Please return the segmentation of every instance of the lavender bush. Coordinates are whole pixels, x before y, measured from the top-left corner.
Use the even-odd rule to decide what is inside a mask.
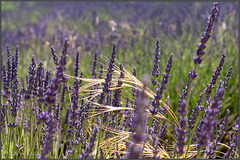
[[[71,52],[75,45],[74,37],[68,37],[61,40],[62,48],[48,45],[48,55],[53,57],[47,61],[55,68],[47,68],[51,66],[40,59],[37,55],[33,55],[26,75],[22,75],[20,62],[25,58],[19,54],[23,45],[17,45],[15,54],[11,49],[12,44],[3,47],[6,61],[1,61],[1,159],[30,159],[34,158],[43,159],[166,159],[220,159],[224,158],[231,159],[239,158],[239,114],[234,115],[231,110],[224,106],[227,99],[227,94],[232,74],[238,66],[227,66],[228,52],[223,52],[219,64],[213,67],[212,76],[208,84],[204,84],[205,88],[201,88],[201,94],[196,93],[197,80],[203,75],[200,69],[209,63],[204,57],[215,52],[208,52],[208,46],[219,12],[219,3],[214,3],[207,25],[199,44],[196,48],[196,57],[192,57],[192,69],[181,76],[187,76],[187,82],[178,99],[178,105],[174,106],[170,97],[177,93],[171,92],[172,86],[171,80],[176,76],[172,74],[179,59],[175,53],[163,52],[160,46],[161,36],[156,41],[156,50],[152,57],[153,65],[140,79],[139,72],[145,69],[134,67],[129,69],[124,62],[120,63],[117,58],[120,50],[127,44],[123,36],[121,41],[113,42],[109,58],[100,54],[98,49],[101,49],[103,41],[112,40],[113,36],[118,36],[114,22],[111,22],[112,34],[103,38],[99,29],[95,40],[90,32],[84,37],[85,51],[90,53],[93,47],[95,51],[90,68],[85,68],[80,64],[85,62],[81,59],[81,47]],[[47,36],[45,32],[37,32],[40,28],[35,28],[35,34],[38,38]],[[224,68],[229,68],[224,78],[220,76]],[[168,59],[165,63],[161,58],[163,54],[167,54]],[[196,105],[192,106],[191,100],[196,97],[198,98]],[[137,45],[132,41],[132,49]],[[135,57],[136,62],[143,57]],[[74,70],[69,70],[69,65],[73,66]],[[95,26],[99,25],[97,21],[93,21]],[[47,29],[44,24],[40,30]],[[69,12],[64,13],[67,18],[69,16]],[[74,62],[70,57],[74,56]],[[164,70],[159,66],[164,66]],[[60,33],[61,30],[56,29]]]

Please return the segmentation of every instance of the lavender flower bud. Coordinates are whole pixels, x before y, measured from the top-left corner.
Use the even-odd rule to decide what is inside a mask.
[[[189,79],[194,80],[198,77],[198,75],[196,71],[194,70],[190,70],[192,71],[188,73],[188,75]]]
[[[14,128],[18,126],[18,123],[12,122],[13,123],[9,123],[8,126],[8,127],[13,128]]]

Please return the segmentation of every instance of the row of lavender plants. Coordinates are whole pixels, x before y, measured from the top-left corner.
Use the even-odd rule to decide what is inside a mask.
[[[159,82],[160,72],[160,40],[157,38],[155,58],[151,76],[145,73],[142,80],[137,79],[137,67],[131,72],[116,60],[118,44],[114,42],[110,59],[104,57],[105,63],[99,63],[99,52],[95,52],[91,73],[92,77],[84,77],[85,70],[80,72],[80,52],[76,53],[75,60],[74,75],[67,74],[66,67],[69,49],[69,39],[64,39],[61,54],[59,56],[52,45],[50,49],[56,69],[54,72],[44,67],[44,63],[32,56],[28,74],[19,80],[19,49],[17,45],[15,55],[7,45],[7,62],[2,61],[1,70],[2,89],[1,96],[1,158],[27,159],[31,158],[52,159],[64,158],[83,159],[103,159],[116,158],[120,159],[153,158],[179,159],[196,158],[212,159],[217,158],[239,158],[239,131],[238,118],[234,120],[234,127],[228,128],[230,112],[228,108],[223,119],[217,119],[222,110],[224,98],[234,67],[229,67],[227,75],[223,79],[219,80],[219,76],[228,54],[223,53],[219,63],[211,79],[202,92],[194,109],[190,110],[189,101],[193,93],[194,80],[198,78],[197,68],[201,66],[207,43],[211,36],[212,29],[218,13],[218,3],[215,3],[205,31],[197,48],[196,55],[193,59],[195,67],[188,73],[188,81],[180,96],[177,113],[173,112],[170,98],[163,96],[166,91],[171,74],[171,70],[175,63],[174,53],[169,55],[165,70]],[[123,94],[130,91],[132,98]],[[227,142],[223,141],[227,136]],[[98,73],[97,67],[101,68]],[[218,87],[216,82],[220,81]],[[175,93],[168,93],[170,96]]]
[[[53,8],[49,11],[48,16],[42,16],[37,23],[25,22],[22,24],[11,25],[11,20],[5,22],[2,30],[4,45],[9,42],[13,43],[17,43],[29,41],[29,39],[36,39],[42,43],[46,41],[53,42],[58,48],[63,43],[65,35],[71,36],[70,41],[70,47],[81,46],[86,51],[92,50],[99,46],[103,47],[104,43],[110,40],[118,40],[120,48],[126,51],[130,42],[133,47],[140,36],[146,37],[144,39],[145,43],[149,44],[148,39],[149,35],[153,37],[162,33],[163,32],[176,38],[180,36],[184,31],[193,29],[193,34],[200,32],[200,27],[196,27],[202,24],[194,19],[206,18],[205,11],[205,7],[210,3],[202,3],[202,5],[191,3],[178,3],[168,6],[168,3],[121,3],[117,4],[107,3],[102,4],[97,2],[95,6],[90,2],[86,3],[74,4],[70,3],[63,6],[62,4],[56,4],[50,3],[49,5]],[[235,27],[233,21],[238,19],[234,16],[234,20],[228,19],[226,17],[233,14],[239,10],[233,3],[225,3],[226,8],[222,8],[220,18],[230,24],[229,27],[230,31],[235,31]],[[113,21],[100,16],[106,16],[105,14],[101,15],[102,14],[95,10],[98,5],[100,11],[108,9],[113,20]],[[65,26],[65,24],[72,23],[72,21],[76,22],[81,21],[80,27],[71,26],[71,28]],[[123,12],[130,12],[134,8],[139,8],[132,14],[122,16]],[[27,10],[33,9],[30,7],[23,3],[20,7]],[[7,17],[12,12],[4,12],[2,17]],[[197,13],[190,13],[198,6]],[[172,16],[167,16],[168,10],[171,10]],[[33,46],[35,48],[33,44],[27,44],[27,48]],[[128,32],[128,38],[125,37],[124,32]],[[56,23],[51,24],[49,21],[56,21]],[[49,32],[53,32],[52,36],[49,36]],[[145,11],[149,8],[153,8],[149,11]],[[146,24],[150,27],[144,28]],[[139,32],[143,28],[143,33]],[[35,5],[41,6],[41,3]],[[87,27],[91,24],[91,28]],[[89,9],[89,12],[84,11]],[[147,15],[142,13],[147,12]],[[86,30],[86,33],[81,31]],[[82,19],[78,20],[80,16]],[[147,20],[151,18],[152,21]],[[67,19],[71,20],[69,23]],[[186,9],[182,9],[183,6]]]
[[[91,67],[91,60],[88,56],[94,56],[95,49],[99,51],[99,56],[110,56],[111,42],[115,41],[118,45],[118,60],[125,64],[125,67],[131,68],[135,65],[138,69],[138,77],[141,79],[144,73],[150,72],[153,64],[154,52],[154,44],[157,37],[161,37],[161,46],[162,50],[161,58],[163,61],[167,60],[169,52],[173,52],[178,60],[173,67],[172,73],[176,77],[169,80],[169,92],[176,92],[177,94],[171,95],[171,102],[173,106],[173,110],[176,111],[179,96],[187,76],[182,76],[184,72],[194,66],[191,53],[195,52],[196,45],[199,41],[196,37],[200,34],[206,24],[203,21],[207,20],[211,12],[205,12],[210,3],[95,3],[80,3],[64,3],[64,5],[51,3],[37,3],[33,6],[27,5],[29,3],[19,3],[19,8],[14,10],[14,12],[3,12],[3,22],[2,33],[3,39],[2,48],[6,48],[6,44],[11,44],[12,50],[16,44],[21,45],[21,53],[25,55],[19,62],[21,75],[29,72],[23,66],[28,65],[32,54],[43,61],[45,67],[52,70],[56,67],[48,60],[49,48],[52,44],[57,51],[61,50],[61,46],[64,42],[64,38],[68,36],[69,42],[68,63],[66,67],[68,74],[74,74],[72,64],[74,60],[77,48],[80,53],[83,69]],[[212,37],[209,42],[207,52],[215,54],[207,54],[204,58],[221,58],[221,53],[223,50],[228,54],[228,58],[225,63],[229,65],[237,64],[238,62],[235,56],[238,51],[238,20],[237,15],[238,9],[234,3],[228,2],[222,2],[214,30]],[[202,65],[199,69],[199,77],[198,81],[202,81],[201,85],[195,85],[195,90],[196,94],[200,94],[202,89],[214,70],[214,66],[217,65],[217,60],[212,63],[208,63],[206,67]],[[237,112],[238,98],[238,90],[239,84],[230,79],[228,90],[226,96],[232,98],[224,102],[234,113]],[[231,78],[238,80],[238,69],[235,69]],[[189,103],[193,106],[199,99],[193,96]],[[28,22],[33,18],[43,15],[37,22]],[[227,72],[227,67],[224,67],[220,76],[224,76]],[[164,63],[159,63],[159,68],[165,68]],[[90,72],[86,72],[85,77],[91,76]],[[189,62],[189,66],[184,64],[185,60]],[[4,54],[4,59],[7,60],[7,54]],[[126,15],[130,10],[134,13]],[[19,14],[24,18],[18,18]],[[125,93],[131,97],[131,93]],[[168,93],[163,93],[165,97]],[[156,80],[160,81],[159,76]],[[143,65],[147,67],[140,67]]]

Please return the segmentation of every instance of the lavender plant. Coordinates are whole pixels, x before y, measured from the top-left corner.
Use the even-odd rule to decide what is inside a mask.
[[[204,76],[200,70],[209,62],[203,59],[203,55],[217,54],[206,49],[207,43],[211,45],[210,36],[214,42],[218,39],[210,34],[219,12],[218,3],[215,2],[205,32],[204,32],[192,63],[194,67],[189,73],[182,73],[182,77],[186,74],[187,80],[186,85],[182,92],[177,105],[173,105],[172,95],[176,94],[171,88],[181,88],[182,82],[174,86],[171,80],[177,77],[174,73],[179,62],[180,56],[173,52],[165,62],[164,57],[170,52],[164,51],[165,38],[161,36],[161,55],[160,51],[160,39],[158,38],[156,44],[156,51],[152,57],[151,70],[145,66],[139,67],[140,60],[148,61],[147,56],[143,57],[137,50],[139,43],[136,37],[143,34],[144,40],[144,46],[150,50],[143,50],[144,54],[151,51],[151,45],[147,37],[158,32],[153,26],[153,32],[149,29],[130,31],[135,23],[130,24],[112,20],[108,23],[111,32],[104,37],[101,23],[105,24],[103,20],[99,21],[98,13],[93,13],[91,18],[94,22],[94,26],[98,28],[97,33],[88,31],[87,36],[77,32],[72,35],[57,27],[52,41],[47,35],[45,22],[35,26],[26,26],[33,33],[26,33],[27,36],[41,40],[45,37],[43,44],[47,47],[49,56],[53,56],[53,59],[47,61],[41,60],[42,56],[38,54],[32,56],[28,69],[28,74],[24,75],[21,71],[23,67],[21,62],[24,58],[21,50],[25,46],[21,43],[16,46],[16,55],[11,54],[10,45],[6,45],[6,62],[2,60],[1,71],[1,81],[3,85],[1,95],[1,158],[20,159],[38,158],[43,159],[116,159],[194,159],[239,158],[239,118],[225,102],[232,98],[226,96],[233,90],[231,78],[236,67],[232,66],[226,70],[229,55],[228,50],[224,52],[214,72],[210,69],[213,73],[209,79],[210,83],[201,85],[197,79]],[[117,40],[113,43],[112,52],[109,59],[103,52],[103,44],[108,41]],[[128,44],[131,44],[132,56],[138,64],[127,65]],[[53,14],[57,15],[63,12],[65,17],[69,17],[70,9],[65,12],[61,10]],[[63,45],[61,54],[57,55],[58,45],[59,40]],[[160,70],[165,64],[166,68],[160,80]],[[127,35],[119,35],[122,26]],[[205,91],[196,87],[206,85]],[[196,104],[191,105],[195,98],[199,98]],[[82,15],[81,10],[75,10],[77,14]],[[127,70],[133,66],[133,73]],[[62,38],[64,34],[68,35],[66,39]],[[84,44],[84,47],[79,47],[78,44]],[[159,23],[160,27],[167,25]],[[146,17],[143,22],[148,23]],[[174,24],[170,30],[174,31]],[[35,44],[31,45],[34,51]],[[87,60],[83,57],[88,54]],[[53,47],[51,42],[56,42]],[[139,20],[138,15],[134,19]],[[77,54],[73,54],[78,48]],[[117,15],[120,10],[116,10]],[[125,52],[121,52],[123,47]],[[90,65],[85,65],[88,61]],[[142,75],[142,71],[147,73]],[[141,25],[140,20],[137,24]],[[91,59],[90,55],[94,55]]]

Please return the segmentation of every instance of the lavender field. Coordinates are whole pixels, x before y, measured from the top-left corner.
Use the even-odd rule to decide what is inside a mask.
[[[1,80],[1,159],[7,159],[239,159],[239,40],[238,34],[239,14],[238,2],[232,2],[91,2],[2,2],[2,35]]]

